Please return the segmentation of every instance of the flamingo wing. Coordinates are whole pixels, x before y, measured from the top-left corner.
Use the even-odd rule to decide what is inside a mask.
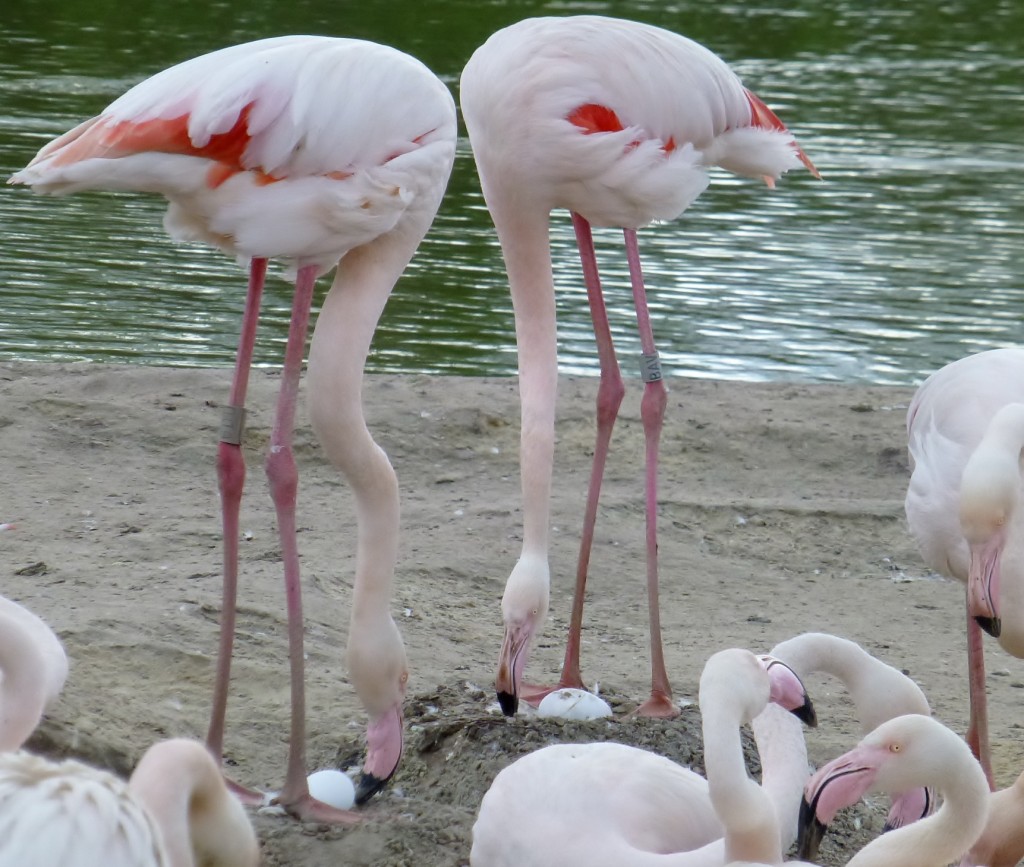
[[[207,241],[245,259],[255,256],[279,257],[328,269],[348,250],[392,230],[413,203],[423,197],[434,200],[445,187],[454,152],[456,109],[448,89],[424,65],[397,50],[360,40],[289,35],[231,47],[171,67],[136,85],[97,116],[49,144],[10,182],[30,184],[38,192],[63,194],[83,189],[121,189],[162,193],[172,201],[165,224],[172,237]]]

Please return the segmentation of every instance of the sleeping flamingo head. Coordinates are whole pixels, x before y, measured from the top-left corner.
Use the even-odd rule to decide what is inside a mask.
[[[522,555],[509,577],[502,600],[502,610],[505,627],[504,637],[499,657],[498,671],[495,684],[498,701],[505,716],[513,716],[517,710],[522,679],[534,635],[546,617],[549,603],[549,567],[545,558]]]
[[[1001,631],[999,608],[1002,557],[1007,538],[1007,530],[1017,504],[1020,481],[1019,456],[983,441],[965,466],[961,483],[959,513],[961,528],[970,550],[970,560],[967,588],[969,613],[986,632],[998,638]]]
[[[955,757],[962,755],[970,756],[969,749],[960,737],[930,717],[918,714],[910,714],[886,721],[864,738],[855,748],[821,767],[807,782],[799,819],[798,858],[814,860],[826,829],[839,811],[854,804],[869,792],[901,793],[923,786],[939,786]]]

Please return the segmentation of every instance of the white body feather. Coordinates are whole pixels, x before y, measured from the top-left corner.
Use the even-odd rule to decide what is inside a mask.
[[[966,583],[970,560],[968,545],[959,521],[960,489],[965,465],[984,437],[995,414],[1009,403],[1024,403],[1024,348],[1005,348],[975,354],[952,362],[930,376],[918,389],[908,411],[908,446],[912,474],[905,499],[906,519],[926,565],[938,572]],[[1002,619],[1001,647],[1016,656],[1024,656],[1024,510],[1018,508],[1010,519],[1003,556],[999,606]],[[1024,481],[1018,480],[1020,495],[1024,497]]]
[[[310,36],[285,36],[229,47],[164,70],[129,90],[102,113],[44,148],[31,164],[11,179],[45,193],[63,194],[85,189],[139,190],[163,194],[171,201],[164,225],[173,238],[206,241],[245,261],[253,257],[283,258],[295,265],[315,264],[325,272],[348,251],[392,230],[411,206],[445,186],[454,155],[455,109],[449,90],[420,62],[392,48],[358,40]],[[207,175],[217,161],[205,156],[154,150],[104,154],[62,163],[62,148],[70,148],[81,135],[125,122],[136,125],[187,117],[187,136],[197,150],[209,145],[212,136],[232,131],[246,107],[248,140],[240,159],[243,170],[212,187]]]

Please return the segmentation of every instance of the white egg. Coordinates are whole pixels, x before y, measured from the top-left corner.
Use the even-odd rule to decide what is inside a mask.
[[[538,708],[538,715],[547,718],[558,718],[570,720],[590,720],[612,716],[611,706],[603,699],[593,693],[581,689],[565,688],[550,693],[542,700]]]
[[[332,769],[325,769],[314,772],[307,777],[307,782],[311,796],[322,802],[338,809],[348,810],[353,807],[355,800],[355,786],[350,777],[341,771]]]

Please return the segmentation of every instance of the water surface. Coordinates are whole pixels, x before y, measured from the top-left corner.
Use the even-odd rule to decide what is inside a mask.
[[[291,32],[354,36],[389,43],[422,59],[456,91],[459,73],[471,53],[493,30],[529,15],[592,12],[642,20],[680,31],[717,51],[785,119],[826,179],[792,171],[775,190],[721,173],[680,220],[641,233],[655,329],[667,372],[674,375],[750,380],[814,380],[908,384],[967,352],[1019,341],[1024,284],[1024,5],[1017,0],[952,0],[938,6],[925,0],[750,2],[527,3],[403,0],[341,4],[323,0],[117,4],[56,0],[8,5],[0,45],[0,176],[18,170],[45,141],[97,112],[131,85],[165,66],[229,44]],[[215,250],[173,244],[162,234],[163,201],[141,195],[89,193],[56,200],[5,187],[0,190],[0,359],[224,366],[232,364],[244,291],[244,272]],[[463,137],[446,199],[431,232],[389,302],[368,366],[374,371],[509,375],[517,369],[511,308],[498,246],[481,195],[467,141]],[[556,213],[554,235],[561,361],[565,372],[597,373],[589,315],[568,217]],[[628,279],[619,233],[603,230],[597,236],[613,327],[625,372],[633,375],[637,345]],[[275,278],[268,288],[256,362],[278,364],[287,328],[291,286]]]

